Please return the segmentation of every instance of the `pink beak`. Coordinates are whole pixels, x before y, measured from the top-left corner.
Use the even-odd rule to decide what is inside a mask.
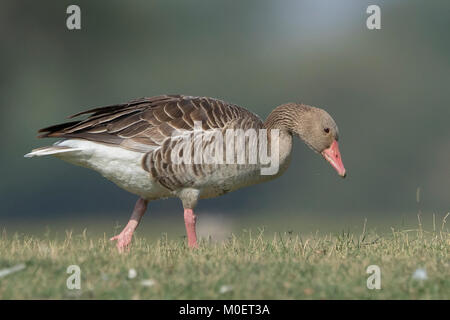
[[[343,164],[339,149],[338,143],[335,139],[330,147],[326,149],[321,153],[326,160],[334,167],[339,175],[344,178],[346,177],[346,171]]]

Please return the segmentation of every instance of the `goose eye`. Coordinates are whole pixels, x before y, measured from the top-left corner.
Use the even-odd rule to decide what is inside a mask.
[[[324,128],[324,132],[327,133],[331,132],[330,131],[330,129],[328,128]]]

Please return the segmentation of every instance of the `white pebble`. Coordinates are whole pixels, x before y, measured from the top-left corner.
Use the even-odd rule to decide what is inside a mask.
[[[233,290],[233,287],[230,285],[222,285],[219,290],[219,293],[222,294],[226,293]]]
[[[134,279],[137,275],[137,273],[135,269],[134,268],[130,268],[132,269],[129,269],[128,274],[128,278],[130,279]]]
[[[417,268],[419,269],[416,269],[412,276],[413,279],[418,280],[427,280],[428,278],[426,270],[422,268]]]
[[[19,271],[25,269],[26,265],[23,263],[16,265],[10,268],[1,269],[0,272],[0,278],[8,275]]]
[[[145,279],[147,280],[143,280],[140,282],[142,286],[150,287],[155,285],[156,283],[156,281],[152,279]]]

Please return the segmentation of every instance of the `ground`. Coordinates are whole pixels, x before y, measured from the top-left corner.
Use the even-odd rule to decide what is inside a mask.
[[[163,237],[157,241],[150,241],[138,236],[134,239],[131,251],[120,255],[106,237],[89,237],[86,233],[75,235],[68,231],[64,239],[53,239],[48,235],[40,239],[23,235],[10,235],[4,230],[0,243],[0,299],[450,299],[450,262],[449,258],[450,236],[448,231],[394,230],[389,234],[379,235],[369,232],[358,235],[344,233],[333,235],[312,235],[308,237],[288,233],[267,235],[261,229],[230,236],[228,240],[218,244],[203,239],[198,250],[188,249],[184,240],[168,240]],[[368,290],[366,281],[371,275],[366,272],[369,265],[378,265],[381,273],[381,289]],[[67,280],[72,274],[66,273],[69,265],[79,265],[81,290],[67,288]],[[1,271],[24,263],[25,268],[6,275]]]

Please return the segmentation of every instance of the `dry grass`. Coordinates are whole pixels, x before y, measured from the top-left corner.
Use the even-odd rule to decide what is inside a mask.
[[[25,269],[0,277],[0,299],[234,299],[450,299],[450,267],[449,254],[450,236],[443,223],[442,228],[436,227],[431,233],[420,228],[412,230],[392,230],[392,234],[380,235],[363,230],[361,235],[344,233],[324,236],[312,235],[306,238],[288,233],[265,238],[262,229],[256,232],[244,231],[238,236],[233,235],[223,243],[202,242],[198,251],[186,248],[184,241],[169,241],[164,237],[155,242],[148,243],[146,239],[137,237],[130,252],[120,255],[106,238],[91,238],[86,233],[75,235],[68,231],[64,240],[53,239],[48,235],[40,239],[17,235],[7,236],[4,231],[0,243],[0,270],[24,263]],[[369,290],[366,286],[367,277],[366,268],[375,264],[381,268],[381,290]],[[69,265],[78,265],[81,269],[81,290],[68,290],[65,282],[69,276],[66,271]],[[412,276],[417,268],[426,269],[427,280],[415,280]],[[136,277],[128,278],[129,269],[136,269]]]

